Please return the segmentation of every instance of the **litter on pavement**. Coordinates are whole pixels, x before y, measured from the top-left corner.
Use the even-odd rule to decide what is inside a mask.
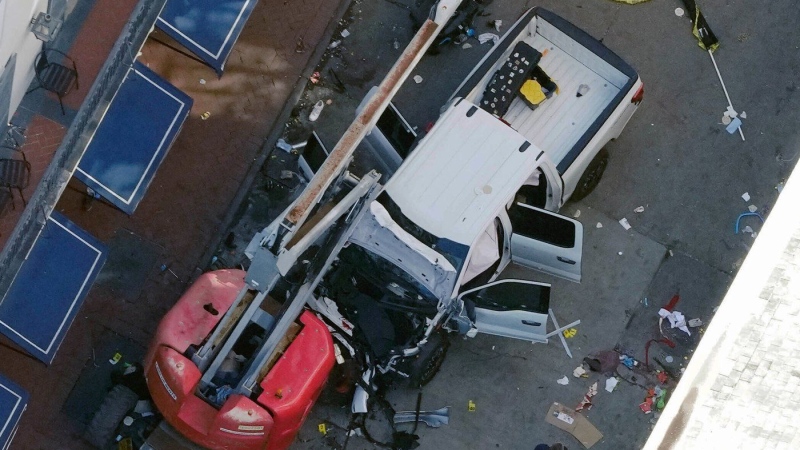
[[[620,225],[626,230],[630,230],[631,228],[631,226],[626,218],[623,218],[619,220]]]
[[[691,333],[688,328],[685,317],[683,314],[677,311],[669,311],[663,308],[658,311],[658,315],[663,319],[666,318],[670,322],[671,328],[677,328],[691,336]]]
[[[488,33],[483,33],[478,36],[478,40],[480,44],[484,44],[491,41],[493,45],[500,41],[499,40],[499,36],[496,34],[486,32]]]
[[[561,385],[567,385],[569,384],[569,380],[567,376],[563,376],[563,377],[557,380],[557,383]]]
[[[545,418],[545,422],[549,423],[569,433],[577,439],[587,449],[591,447],[603,438],[602,433],[582,415],[558,403],[553,403],[549,409]]]
[[[619,381],[618,382],[617,378],[612,377],[607,379],[605,385],[605,390],[610,393],[614,391],[615,388]]]
[[[428,427],[437,428],[449,424],[449,415],[450,407],[444,407],[439,409],[431,411],[402,411],[394,413],[393,422],[396,424],[412,422],[424,422]]]
[[[748,209],[751,213],[755,213],[758,209],[755,205],[750,205],[749,207],[748,205]]]
[[[413,78],[413,79],[415,82],[415,83],[419,84],[423,81],[423,77],[422,77],[419,75],[415,75]]]
[[[601,222],[597,222],[596,227],[597,228],[599,229],[603,227],[602,223]]]
[[[748,192],[746,192],[741,195],[742,199],[746,202],[750,200],[751,197],[750,196]]]
[[[581,212],[579,209],[575,211],[573,215],[574,218],[579,218],[581,214]]]
[[[640,206],[634,209],[635,214],[636,213],[640,213],[644,212],[645,209],[644,206]]]
[[[588,375],[586,371],[583,367],[583,365],[576,367],[573,372],[573,376],[577,378],[584,377],[588,377]]]
[[[593,397],[597,394],[598,390],[598,386],[597,381],[590,386],[588,390],[579,404],[575,409],[576,412],[584,410],[584,409],[588,411],[592,406],[592,401]]]

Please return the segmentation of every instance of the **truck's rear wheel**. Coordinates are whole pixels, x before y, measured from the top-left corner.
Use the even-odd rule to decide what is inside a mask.
[[[138,396],[134,391],[123,385],[117,384],[109,391],[100,407],[95,413],[84,434],[84,439],[99,449],[107,449],[112,442],[116,428],[130,410],[134,408],[138,400]]]
[[[598,153],[589,165],[579,180],[577,185],[570,199],[576,201],[583,199],[594,190],[599,183],[608,164],[609,152],[603,147]]]
[[[430,382],[439,371],[443,363],[450,344],[446,335],[442,332],[436,332],[430,336],[428,342],[422,349],[416,360],[411,365],[409,384],[413,388],[418,388],[423,386]]]

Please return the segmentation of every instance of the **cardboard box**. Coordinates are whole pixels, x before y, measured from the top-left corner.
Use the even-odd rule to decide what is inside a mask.
[[[553,403],[548,412],[545,421],[573,435],[585,448],[589,448],[602,439],[603,435],[584,416],[577,412],[558,403]]]

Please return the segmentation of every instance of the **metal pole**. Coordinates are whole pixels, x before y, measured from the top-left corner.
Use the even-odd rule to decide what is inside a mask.
[[[725,94],[726,98],[731,109],[734,109],[731,102],[730,98],[719,70],[714,57],[712,50],[708,49],[708,53],[711,59],[717,74],[723,90]],[[744,138],[743,132],[740,125],[738,128],[739,133],[743,141],[745,141],[745,136]]]

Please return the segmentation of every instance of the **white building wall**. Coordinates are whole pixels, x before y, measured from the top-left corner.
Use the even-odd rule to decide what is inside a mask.
[[[0,76],[7,75],[3,73],[11,55],[16,54],[16,62],[10,99],[0,99],[0,118],[9,117],[18,107],[34,76],[34,61],[42,46],[42,42],[36,38],[31,29],[31,20],[41,12],[47,10],[48,0],[0,0]],[[0,127],[5,124],[0,123]]]

